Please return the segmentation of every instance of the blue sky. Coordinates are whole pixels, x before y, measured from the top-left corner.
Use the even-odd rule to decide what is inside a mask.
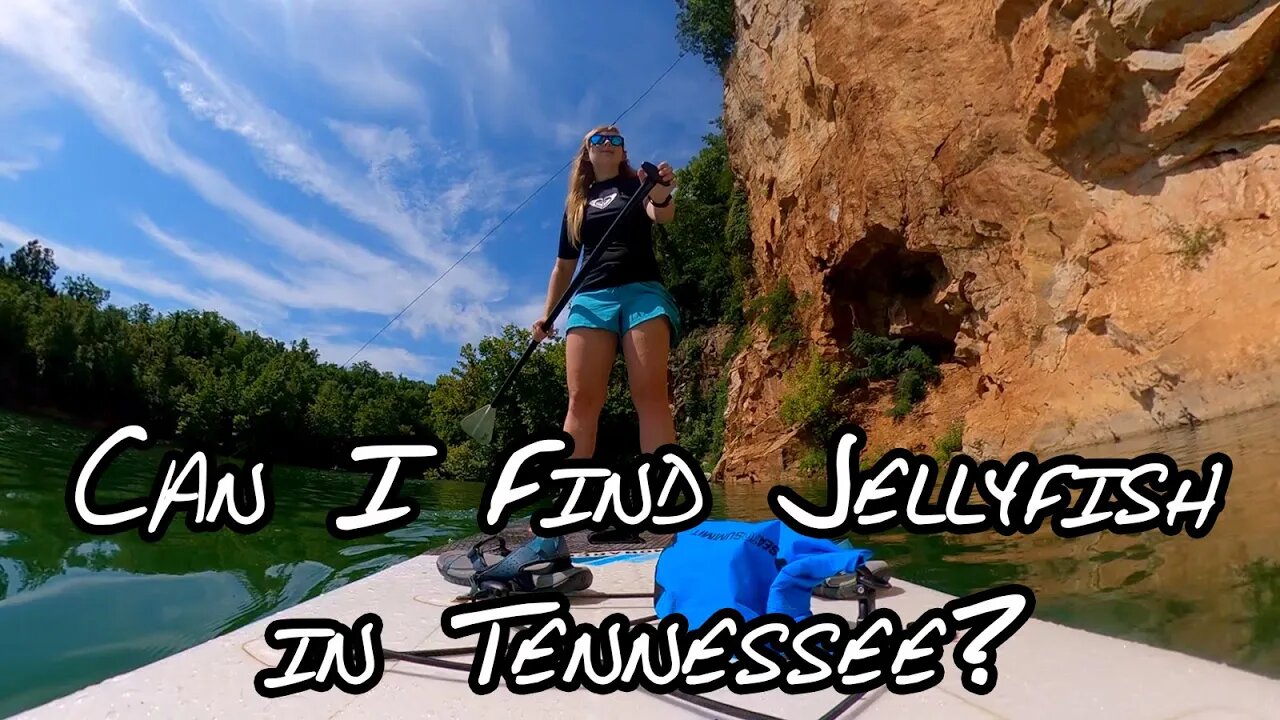
[[[85,273],[112,292],[112,304],[149,303],[159,310],[214,309],[240,325],[285,340],[308,338],[326,360],[341,363],[569,159],[585,130],[618,117],[678,56],[674,2],[391,0],[213,0],[177,3],[164,0],[6,0],[0,23],[0,238],[5,254],[34,237],[54,249],[62,275]],[[561,173],[357,357],[383,369],[429,380],[453,367],[459,347],[512,322],[527,326],[542,308],[568,179]],[[722,81],[698,56],[688,55],[621,123],[632,159],[685,164],[722,110]]]

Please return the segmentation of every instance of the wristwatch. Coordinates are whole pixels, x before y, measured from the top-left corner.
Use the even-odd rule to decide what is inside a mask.
[[[666,207],[670,205],[673,198],[673,194],[669,194],[667,198],[663,202],[659,203],[655,202],[650,199],[650,201],[655,208],[662,208]]]

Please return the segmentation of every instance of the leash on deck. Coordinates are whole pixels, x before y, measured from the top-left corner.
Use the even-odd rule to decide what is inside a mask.
[[[453,656],[474,655],[478,648],[474,646],[404,651],[383,649],[382,653],[385,659],[412,663],[470,673],[472,664],[445,659]],[[715,700],[711,698],[678,690],[657,693],[641,688],[646,692],[657,697],[666,695],[696,706],[739,720],[786,720],[781,718]],[[876,590],[889,585],[877,582],[878,578],[870,573],[858,573],[855,577],[856,589],[852,597],[858,602],[858,616],[854,626],[861,623],[875,608]],[[865,696],[865,691],[847,695],[817,720],[837,720]],[[584,597],[591,599],[656,599],[655,593],[592,593]],[[629,627],[652,622],[659,618],[656,614],[630,620]],[[565,594],[572,601],[574,595]]]

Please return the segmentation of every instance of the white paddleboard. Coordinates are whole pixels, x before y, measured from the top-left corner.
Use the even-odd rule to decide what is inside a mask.
[[[267,700],[255,692],[254,675],[282,663],[286,651],[269,647],[264,639],[267,623],[280,618],[331,618],[349,625],[365,612],[379,613],[383,622],[381,637],[384,648],[405,651],[475,644],[447,637],[440,628],[442,611],[457,604],[461,586],[449,584],[437,573],[435,556],[420,556],[229,633],[224,636],[18,715],[22,720],[157,717],[192,718],[392,718],[476,720],[626,718],[708,718],[716,714],[673,698],[643,692],[596,694],[586,690],[518,695],[501,686],[487,696],[472,693],[464,672],[388,660],[379,684],[361,695],[346,694],[337,688]],[[1072,720],[1084,717],[1135,720],[1263,720],[1280,716],[1280,682],[1193,657],[1032,619],[998,648],[998,685],[989,695],[975,695],[962,687],[949,648],[942,661],[946,674],[938,685],[922,693],[898,695],[881,688],[868,693],[840,717],[864,720],[897,720],[914,718]],[[576,620],[597,623],[616,611],[636,619],[654,614],[652,604],[643,600],[590,598],[591,593],[652,593],[656,551],[575,557],[575,562],[592,567],[593,587],[570,607]],[[817,720],[846,696],[834,690],[793,696],[780,690],[746,696],[720,690],[707,697],[783,718]],[[952,597],[894,578],[895,590],[879,596],[878,605],[893,610],[907,624],[927,610],[944,605]],[[856,617],[857,603],[813,598],[813,611]],[[470,655],[451,659],[470,663]]]

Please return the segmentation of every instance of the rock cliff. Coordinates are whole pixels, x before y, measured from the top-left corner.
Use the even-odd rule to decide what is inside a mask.
[[[867,395],[848,416],[868,430],[871,450],[900,446],[924,450],[955,421],[964,421],[966,453],[1002,459],[1023,448],[1046,452],[1208,418],[1280,401],[1280,73],[1274,58],[1280,43],[1280,0],[738,0],[736,54],[726,72],[725,128],[735,172],[750,196],[756,277],[785,279],[812,299],[798,313],[811,347],[835,357],[858,328],[917,340],[940,362],[944,378],[915,411],[900,421],[885,416],[885,399]],[[797,363],[796,353],[777,353],[760,333],[732,364],[720,479],[775,480],[794,460],[794,429],[779,418],[783,370]]]

